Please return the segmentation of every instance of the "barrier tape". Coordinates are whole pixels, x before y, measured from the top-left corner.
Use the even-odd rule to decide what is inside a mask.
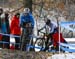
[[[71,49],[60,46],[60,47],[63,51],[74,52],[75,52],[75,49]]]
[[[27,45],[28,48],[35,48],[39,49],[44,50],[45,48],[38,46],[39,47],[31,45]]]
[[[12,34],[8,34],[0,33],[0,35],[2,35],[14,37],[19,37],[20,39],[21,36],[14,35]],[[29,35],[29,37],[36,38],[41,38],[39,36]]]
[[[28,48],[36,48],[41,50],[42,52],[45,48],[38,46],[38,47],[30,45],[27,45]],[[48,52],[56,52],[56,50],[48,50]]]
[[[2,35],[14,37],[19,37],[19,38],[21,37],[16,35],[10,34],[8,34],[0,33],[0,35]]]
[[[73,31],[75,31],[75,22],[73,21],[69,21],[71,22],[62,22],[61,21],[60,26],[65,28],[66,29]]]
[[[62,43],[59,43],[61,46],[70,47],[68,46],[75,47],[75,45],[73,44]]]
[[[20,45],[20,43],[18,43],[8,42],[0,41],[0,43],[4,43],[2,44],[6,43],[4,44],[9,44],[12,43],[10,44]]]
[[[74,52],[75,52],[75,48],[74,50],[75,46],[75,45],[68,44],[62,43],[60,43],[60,47],[63,51]],[[72,49],[68,47],[70,47],[74,48]]]

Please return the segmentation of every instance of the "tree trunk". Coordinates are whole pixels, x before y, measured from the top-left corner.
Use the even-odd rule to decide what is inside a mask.
[[[32,11],[32,0],[23,0],[24,6],[25,8],[29,8],[31,13]]]

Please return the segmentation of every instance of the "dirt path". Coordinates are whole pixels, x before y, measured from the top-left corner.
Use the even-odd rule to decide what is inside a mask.
[[[4,50],[0,50],[0,59],[47,59],[47,57],[53,55],[51,53],[41,52],[25,52],[19,51],[13,50],[15,51],[5,49]]]

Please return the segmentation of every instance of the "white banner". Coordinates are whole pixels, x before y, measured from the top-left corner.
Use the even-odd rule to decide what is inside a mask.
[[[69,22],[62,22],[61,21],[60,26],[72,31],[75,31],[75,22],[71,22],[73,21]]]

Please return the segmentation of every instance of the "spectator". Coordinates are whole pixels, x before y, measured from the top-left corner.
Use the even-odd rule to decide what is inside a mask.
[[[5,19],[7,31],[7,34],[10,34],[10,30],[9,21],[9,10],[6,10],[5,13]]]
[[[10,30],[11,28],[11,34],[15,35],[20,36],[21,32],[19,24],[20,24],[19,18],[20,14],[18,13],[16,13],[13,17],[11,21]],[[20,43],[20,38],[19,37],[15,37],[16,44],[17,43]],[[15,45],[15,49],[19,50],[20,48],[21,47],[17,44]]]
[[[1,15],[3,14],[3,10],[4,9],[0,8],[0,32],[1,33],[2,33],[1,29],[2,31],[1,26],[2,28],[1,24],[2,26]],[[1,41],[2,40],[2,36],[0,33],[0,40]],[[0,48],[2,48],[2,43],[0,43]]]
[[[2,22],[1,29],[2,33],[4,34],[8,34],[6,24],[6,16],[4,12],[1,16],[1,24]],[[8,43],[4,43],[4,47],[2,48],[8,48],[9,49],[9,37],[5,35],[3,35],[2,40],[2,41],[7,42],[8,42]]]
[[[4,20],[6,32],[4,33],[9,34],[10,34],[9,21],[9,10],[6,10],[4,14]],[[10,40],[10,36],[3,36],[3,40],[6,42],[9,42]],[[5,48],[8,48],[9,50],[9,44],[5,44]]]

